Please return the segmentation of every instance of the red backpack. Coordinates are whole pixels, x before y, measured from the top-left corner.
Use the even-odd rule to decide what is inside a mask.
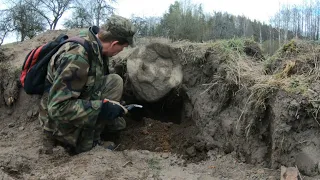
[[[74,42],[79,44],[83,46],[88,53],[90,67],[92,62],[93,52],[92,47],[88,41],[82,38],[78,37],[74,37],[68,38],[68,36],[64,34],[60,34],[56,39],[38,47],[30,51],[26,57],[24,63],[22,67],[22,71],[20,77],[20,81],[24,89],[27,94],[41,94],[52,85],[46,85],[45,80],[47,73],[47,67],[49,62],[51,58],[58,50],[64,43],[70,42]]]

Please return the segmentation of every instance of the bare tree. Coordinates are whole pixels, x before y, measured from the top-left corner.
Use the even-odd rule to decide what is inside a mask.
[[[13,31],[14,31],[14,27],[12,23],[11,17],[9,15],[9,11],[7,10],[0,10],[0,46],[2,45],[5,39],[8,34],[9,33]]]
[[[292,21],[291,30],[293,31],[296,38],[298,38],[298,34],[300,33],[300,13],[298,8],[297,5],[294,5],[293,9],[292,10],[292,17],[291,15]]]
[[[301,4],[290,7],[287,5],[283,6],[279,11],[274,17],[273,25],[278,29],[281,38],[283,32],[283,39],[286,41],[289,37],[290,30],[294,33],[292,35],[298,38],[306,38],[312,40],[319,40],[320,32],[320,0],[304,0]],[[280,23],[274,23],[278,21]]]
[[[92,25],[92,20],[90,14],[87,13],[90,13],[86,10],[85,6],[74,7],[74,12],[72,13],[72,17],[66,20],[64,24],[64,27],[69,28],[83,28],[88,27]]]
[[[89,25],[94,25],[99,26],[106,21],[108,17],[112,14],[113,14],[114,10],[113,6],[110,4],[118,2],[115,0],[76,0],[74,1],[73,12],[72,17],[68,19],[64,25],[66,27],[85,27]]]
[[[282,27],[281,20],[281,12],[280,7],[281,5],[279,0],[279,9],[280,13],[279,11],[277,19],[278,25],[277,24],[278,28],[278,36],[279,48],[281,45],[281,25]]]
[[[316,0],[316,4],[315,2],[316,5],[316,9],[315,7],[316,11],[317,12],[315,12],[317,16],[316,17],[316,40],[319,40],[320,23],[320,13],[319,15],[320,11],[320,1],[318,0]]]
[[[114,8],[109,4],[108,4],[106,0],[93,0],[89,2],[92,5],[90,11],[91,11],[90,14],[92,14],[94,18],[95,24],[96,26],[100,26],[100,24],[106,21],[107,17],[111,14],[113,14]],[[110,3],[112,3],[116,2],[116,0],[109,0]]]
[[[26,37],[31,38],[37,35],[37,33],[41,32],[45,30],[45,21],[42,17],[37,15],[36,11],[28,4],[21,0],[18,0],[14,6],[8,9],[9,15],[11,21],[10,21],[13,25],[15,31],[17,31],[20,36],[21,41],[24,41]]]
[[[283,26],[282,28],[284,32],[283,39],[285,43],[287,42],[288,38],[288,33],[290,21],[290,17],[291,13],[289,5],[287,4],[288,5],[284,5],[284,7],[282,11],[282,16]]]
[[[259,22],[259,43],[262,44],[263,43],[262,32],[261,28],[261,24]]]
[[[41,16],[46,19],[47,22],[51,30],[56,28],[56,26],[58,22],[64,13],[69,9],[71,4],[74,1],[72,0],[25,0],[33,9],[35,11]]]

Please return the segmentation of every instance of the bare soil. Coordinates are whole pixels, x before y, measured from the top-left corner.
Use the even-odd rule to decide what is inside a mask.
[[[249,72],[250,76],[243,70],[239,76],[232,76],[232,64],[228,64],[227,60],[232,54],[222,57],[220,49],[212,48],[212,44],[208,43],[199,44],[182,42],[173,45],[183,67],[184,78],[182,87],[174,92],[157,104],[143,104],[147,109],[139,118],[132,116],[127,118],[128,126],[122,133],[111,136],[118,146],[114,151],[106,150],[101,147],[96,147],[88,152],[73,156],[69,155],[62,146],[56,146],[53,150],[53,154],[48,155],[42,153],[43,146],[42,133],[37,117],[40,97],[27,95],[19,86],[18,79],[19,71],[15,69],[21,66],[25,56],[29,50],[58,35],[60,31],[49,31],[31,40],[1,47],[4,56],[0,55],[1,68],[0,107],[0,179],[177,179],[193,179],[197,180],[214,179],[280,179],[280,166],[298,166],[304,179],[319,179],[319,149],[320,143],[319,122],[309,113],[310,101],[305,96],[272,86],[257,90],[253,88],[256,81],[255,71]],[[253,67],[260,67],[263,57],[258,53],[257,46],[244,48],[251,66],[245,67],[248,71]],[[129,93],[125,95],[128,103],[137,102]],[[320,93],[320,88],[312,84],[312,90]],[[69,35],[75,35],[78,30],[66,31]],[[106,135],[106,139],[111,137]]]
[[[0,158],[0,177],[3,179],[200,179],[277,179],[280,173],[279,171],[255,166],[240,162],[234,158],[234,154],[225,155],[221,155],[218,149],[214,149],[208,153],[208,157],[203,161],[189,162],[179,150],[183,151],[184,144],[188,144],[187,135],[191,138],[197,133],[193,124],[187,124],[183,125],[168,123],[146,118],[139,122],[133,121],[131,125],[121,135],[119,148],[115,151],[105,150],[99,146],[88,152],[73,156],[71,156],[60,146],[56,146],[53,150],[53,154],[49,155],[41,153],[42,147],[41,129],[37,119],[37,105],[39,102],[39,97],[35,96],[28,96],[21,90],[17,101],[12,107],[1,107]],[[187,155],[193,157],[198,155],[201,149],[195,148],[194,151],[190,151]]]

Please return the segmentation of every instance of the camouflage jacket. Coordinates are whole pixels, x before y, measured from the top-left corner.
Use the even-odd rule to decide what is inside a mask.
[[[101,91],[95,92],[93,88],[99,77],[101,77],[108,73],[104,67],[103,62],[108,62],[106,57],[102,57],[102,48],[100,42],[95,35],[98,31],[98,27],[90,27],[89,29],[80,33],[80,37],[82,37],[89,41],[94,51],[94,55],[96,58],[91,61],[91,67],[89,67],[88,55],[83,46],[72,42],[64,44],[52,58],[48,66],[46,81],[52,85],[48,92],[45,92],[41,100],[39,118],[41,124],[44,129],[58,135],[64,135],[70,133],[76,129],[85,125],[87,127],[94,126],[101,109],[102,102],[101,99]]]

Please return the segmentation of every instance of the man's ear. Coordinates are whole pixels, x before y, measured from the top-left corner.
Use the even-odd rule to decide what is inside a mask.
[[[111,46],[112,47],[120,42],[118,41],[112,41]]]

